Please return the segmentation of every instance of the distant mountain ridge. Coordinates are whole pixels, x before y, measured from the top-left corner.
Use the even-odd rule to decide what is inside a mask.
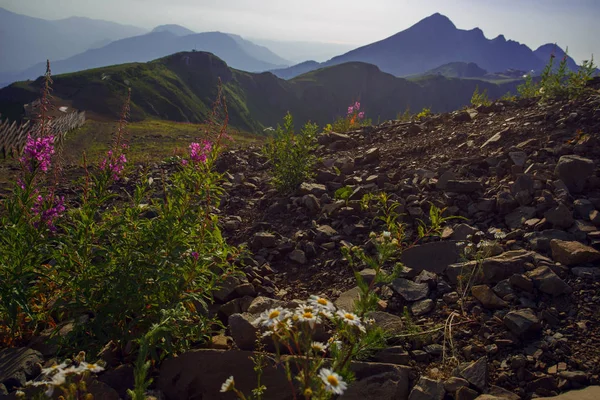
[[[364,62],[376,65],[383,71],[399,77],[421,74],[447,64],[457,62],[474,63],[493,74],[508,70],[541,71],[548,61],[546,47],[543,46],[535,52],[525,45],[500,35],[493,39],[487,39],[480,28],[469,30],[458,29],[448,17],[435,13],[407,29],[380,41],[353,50],[312,67],[319,68],[354,61]],[[287,79],[296,76],[294,71],[307,72],[303,69],[293,66],[289,68],[272,71],[277,75]],[[569,66],[576,68],[574,60]]]
[[[52,62],[52,71],[57,74],[73,72],[119,64],[135,62],[146,62],[178,52],[195,50],[213,53],[235,68],[253,72],[270,70],[282,65],[276,62],[287,62],[266,48],[252,43],[238,36],[219,32],[211,32],[197,33],[181,36],[173,32],[185,33],[177,26],[172,25],[159,27],[150,33],[118,40],[100,48],[91,49],[66,59]],[[10,82],[37,78],[44,69],[45,63],[41,62],[17,74],[6,74],[0,75],[0,82]]]
[[[14,72],[22,70],[47,59],[55,60],[67,58],[82,52],[107,40],[111,41],[147,33],[146,29],[106,21],[80,17],[74,17],[58,20],[48,20],[20,15],[0,7],[0,73]]]
[[[270,73],[250,73],[230,68],[225,62],[212,54],[203,52],[182,52],[147,63],[134,63],[100,68],[54,77],[53,94],[56,98],[67,102],[75,108],[89,111],[107,118],[118,119],[120,105],[128,88],[132,89],[132,103],[131,114],[133,119],[156,118],[179,121],[202,122],[206,117],[216,93],[218,79],[222,80],[227,97],[232,125],[244,130],[261,133],[264,127],[275,126],[289,110],[298,121],[312,120],[322,126],[345,114],[348,105],[359,99],[368,117],[385,120],[394,118],[408,107],[416,112],[426,106],[437,112],[454,110],[468,104],[476,87],[487,92],[493,98],[514,90],[516,83],[499,85],[474,79],[452,79],[441,76],[424,77],[414,81],[395,77],[382,71],[376,66],[358,62],[352,62],[316,70],[288,81],[281,79]],[[14,112],[39,96],[41,78],[34,82],[18,82],[0,90],[0,113]]]

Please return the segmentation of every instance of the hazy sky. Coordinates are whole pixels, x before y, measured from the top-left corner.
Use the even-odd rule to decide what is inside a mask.
[[[410,26],[426,16],[439,12],[447,16],[461,29],[480,27],[489,39],[503,33],[506,37],[526,44],[533,49],[544,43],[558,43],[562,48],[569,46],[569,53],[578,63],[594,54],[600,58],[600,0],[344,0],[99,0],[0,0],[0,6],[15,12],[47,19],[57,19],[72,16],[83,16],[130,24],[151,29],[157,25],[170,23],[179,24],[198,32],[216,30],[239,34],[246,37],[331,42],[363,45],[385,38]]]

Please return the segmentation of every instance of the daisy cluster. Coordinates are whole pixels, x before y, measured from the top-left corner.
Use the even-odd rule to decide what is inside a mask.
[[[50,367],[42,369],[40,376],[37,380],[27,382],[25,386],[40,387],[45,387],[46,389],[44,393],[48,397],[52,397],[53,394],[56,387],[60,387],[66,383],[69,376],[80,375],[86,373],[97,373],[103,371],[104,369],[101,365],[94,363],[90,363],[83,361],[71,363],[65,362],[60,364],[56,364]]]
[[[295,310],[290,310],[279,307],[264,311],[254,322],[255,326],[267,329],[263,335],[264,336],[280,335],[291,329],[299,323],[307,323],[312,329],[316,324],[320,324],[327,320],[334,322],[341,322],[357,329],[364,333],[366,329],[360,317],[353,313],[336,308],[334,304],[325,298],[313,295],[306,303],[300,304]]]

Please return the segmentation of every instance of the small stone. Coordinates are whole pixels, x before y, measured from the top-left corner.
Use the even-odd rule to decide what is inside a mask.
[[[526,274],[533,282],[536,287],[543,292],[555,296],[563,294],[567,294],[572,292],[572,288],[548,267],[542,266],[530,271]]]
[[[444,387],[447,392],[454,393],[459,389],[462,387],[467,387],[469,386],[469,382],[465,379],[457,377],[451,377],[444,382]]]
[[[488,309],[498,309],[507,307],[509,304],[496,295],[490,287],[486,285],[478,285],[472,287],[471,291],[474,297],[481,302],[484,307]]]
[[[415,301],[423,299],[428,296],[429,292],[429,285],[425,284],[426,283],[421,284],[415,283],[407,279],[401,278],[396,278],[392,283],[392,288],[401,296],[407,301]]]
[[[419,316],[424,315],[430,312],[435,308],[435,304],[433,300],[431,299],[423,299],[425,300],[418,301],[412,304],[411,307],[411,311],[414,316]]]
[[[473,362],[461,370],[461,376],[467,380],[470,383],[481,391],[485,391],[487,387],[488,377],[487,361],[487,357],[485,356]]]
[[[540,329],[541,327],[539,319],[536,316],[531,309],[522,309],[520,310],[512,311],[507,314],[504,318],[504,324],[514,333],[519,336],[527,333],[536,331]]]
[[[306,264],[307,260],[304,251],[303,251],[299,249],[296,249],[291,252],[290,252],[288,256],[290,260],[302,265]]]
[[[595,166],[592,160],[575,155],[567,155],[560,157],[559,161],[556,166],[555,171],[556,176],[563,181],[571,193],[581,193],[585,187],[587,179],[592,176]]]
[[[440,381],[436,380],[426,377],[422,376],[414,387],[410,393],[408,400],[443,400],[445,393],[444,384]]]
[[[556,207],[546,212],[544,216],[548,222],[557,228],[566,229],[572,226],[575,221],[571,212],[568,207],[561,203]]]
[[[468,387],[462,387],[457,390],[455,397],[455,400],[475,400],[479,397],[479,393],[476,391]]]
[[[360,298],[361,291],[359,287],[354,287],[342,293],[334,303],[340,309],[352,312],[355,310],[355,302]]]

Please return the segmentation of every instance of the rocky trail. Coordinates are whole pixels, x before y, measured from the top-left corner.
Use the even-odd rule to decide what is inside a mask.
[[[529,100],[502,102],[408,122],[392,121],[343,134],[325,133],[319,136],[318,164],[313,181],[305,182],[293,194],[282,195],[272,188],[268,162],[257,147],[229,150],[218,161],[217,168],[227,176],[226,193],[219,211],[226,240],[235,245],[246,245],[251,252],[244,265],[245,279],[231,278],[215,296],[217,302],[212,309],[228,327],[224,334],[213,337],[211,349],[197,349],[165,361],[156,377],[156,388],[165,399],[229,399],[232,393],[219,393],[220,384],[233,374],[240,389],[250,390],[255,383],[249,358],[257,335],[253,322],[262,311],[319,294],[328,297],[341,308],[351,309],[359,293],[352,269],[341,255],[342,246],[366,246],[371,232],[384,230],[373,211],[360,208],[364,194],[384,192],[399,205],[400,221],[406,225],[406,248],[401,257],[405,269],[391,284],[379,287],[379,309],[369,315],[395,338],[369,358],[351,365],[357,379],[340,398],[481,400],[545,398],[567,392],[565,399],[600,399],[600,195],[600,95],[594,94],[576,101],[559,100],[544,104]],[[133,371],[129,363],[100,375],[103,398],[119,398],[132,383]],[[418,220],[427,220],[431,204],[445,210],[444,216],[462,216],[447,222],[440,237],[417,239]],[[0,353],[0,383],[16,374],[27,375],[23,360],[40,356],[27,350]],[[292,398],[281,370],[266,369],[264,379],[269,399]],[[461,297],[461,276],[476,268],[471,288]],[[474,261],[464,257],[466,246],[484,249],[485,256]],[[336,190],[347,186],[352,192],[346,200],[335,199]],[[365,280],[372,279],[373,270],[360,271]]]

